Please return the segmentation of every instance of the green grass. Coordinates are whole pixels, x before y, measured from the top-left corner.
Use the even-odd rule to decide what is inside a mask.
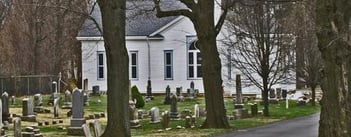
[[[316,113],[320,111],[320,106],[311,106],[309,103],[304,106],[297,106],[295,101],[289,101],[289,109],[285,109],[285,101],[280,101],[279,104],[274,104],[270,105],[270,117],[265,117],[261,115],[244,119],[232,120],[228,121],[231,127],[230,129],[201,129],[199,128],[205,119],[204,117],[197,119],[196,124],[197,127],[190,129],[176,129],[177,126],[185,126],[184,120],[172,121],[170,123],[171,130],[159,132],[161,128],[161,123],[155,124],[149,124],[150,118],[143,119],[141,122],[142,127],[138,129],[131,129],[132,136],[199,136],[209,136],[226,132],[230,132],[236,130],[259,126],[283,120],[309,115]],[[106,95],[102,96],[93,96],[89,98],[90,106],[84,107],[85,113],[90,114],[100,112],[106,112],[107,102]],[[148,111],[153,107],[157,107],[160,109],[160,113],[164,111],[170,111],[170,105],[163,105],[164,96],[156,96],[154,100],[145,104],[145,106],[141,109]],[[178,102],[178,112],[180,113],[182,110],[187,109],[194,110],[194,105],[199,104],[200,108],[205,108],[205,101],[203,97],[200,97],[196,99],[191,101]],[[59,130],[57,126],[41,126],[41,132],[46,136],[56,137],[61,136],[66,136],[67,130]],[[227,115],[232,115],[232,111],[234,107],[233,103],[231,98],[225,98],[225,104],[227,111]],[[17,98],[16,101],[17,105],[10,105],[11,108],[21,108],[21,98]],[[43,103],[45,107],[51,107],[47,105],[48,95],[43,96]],[[106,120],[101,119],[102,127],[105,128],[106,124]],[[249,105],[245,104],[245,108],[250,110]],[[263,109],[263,105],[259,105],[259,110]],[[68,129],[69,124],[67,125],[62,125]],[[254,101],[249,102],[254,104]],[[97,103],[99,99],[101,102]]]

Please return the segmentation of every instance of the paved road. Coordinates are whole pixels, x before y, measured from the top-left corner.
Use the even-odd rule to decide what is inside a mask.
[[[304,117],[276,123],[259,127],[242,130],[222,135],[216,136],[219,137],[317,137],[318,135],[318,130],[319,114],[315,114],[313,115]]]

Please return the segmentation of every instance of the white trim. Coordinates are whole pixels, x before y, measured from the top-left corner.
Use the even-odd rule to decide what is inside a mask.
[[[153,40],[162,40],[165,38],[161,37],[155,37],[139,36],[126,36],[126,40],[148,40],[146,39]],[[104,40],[103,37],[77,37],[75,38],[79,41],[102,41]]]
[[[184,16],[180,16],[170,22],[159,29],[149,35],[152,36],[153,36],[160,33],[161,32],[165,30],[171,26],[179,21],[184,18]]]

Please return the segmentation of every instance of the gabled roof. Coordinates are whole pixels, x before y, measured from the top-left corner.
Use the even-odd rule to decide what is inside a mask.
[[[157,11],[153,10],[154,5],[152,0],[128,0],[127,3],[126,35],[127,36],[156,36],[160,34],[154,34],[161,29],[173,22],[177,19],[177,16],[160,18],[156,18],[156,12]],[[81,31],[79,32],[78,37],[98,37],[102,36],[94,23],[91,19],[86,19],[86,20]],[[96,5],[93,10],[91,15],[97,22],[101,28],[102,21],[100,9],[98,5]],[[183,3],[177,2],[168,3],[168,4],[161,5],[163,9],[174,9],[184,7]]]

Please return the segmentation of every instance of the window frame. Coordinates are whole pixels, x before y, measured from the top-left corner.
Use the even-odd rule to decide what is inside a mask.
[[[139,57],[138,52],[139,51],[134,50],[129,52],[130,54],[130,67],[129,65],[130,69],[130,79],[133,80],[138,80],[139,78],[139,62],[138,55]],[[135,62],[135,65],[131,64],[133,63],[133,54],[135,54],[135,60],[136,58]],[[135,74],[136,72],[135,76],[137,77],[133,77],[133,67],[135,67]]]
[[[173,50],[164,50],[164,80],[173,80],[174,78],[173,63]],[[168,76],[167,73],[168,71],[167,70],[168,68],[166,67],[170,67],[171,70],[170,71],[171,75],[170,73],[171,76],[170,77],[166,77]],[[170,54],[170,64],[167,64],[167,54]]]
[[[97,80],[105,80],[105,51],[97,51]],[[100,62],[100,55],[102,55],[102,62]],[[100,69],[102,69],[102,77],[99,76],[101,76],[100,73]]]
[[[199,78],[198,71],[199,73],[198,69],[200,67],[202,69],[202,63],[200,65],[198,62],[198,55],[201,54],[199,48],[198,50],[196,46],[195,45],[195,49],[190,49],[191,44],[197,39],[196,35],[190,35],[186,36],[186,58],[187,66],[186,64],[187,75],[187,79],[189,80],[193,80],[202,79],[202,70],[200,70],[201,71],[201,75]],[[192,67],[192,69],[193,77],[190,77],[190,67]],[[190,53],[192,53],[192,64],[190,64]],[[202,62],[202,60],[200,61]]]

